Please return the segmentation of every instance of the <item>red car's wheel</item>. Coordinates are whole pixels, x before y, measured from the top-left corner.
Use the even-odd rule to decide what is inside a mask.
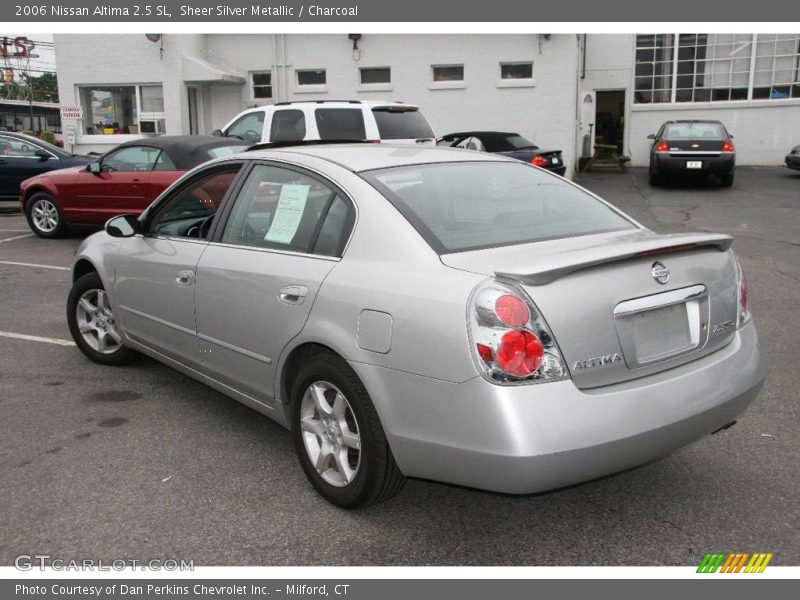
[[[66,228],[63,217],[55,201],[51,195],[45,192],[38,192],[33,194],[26,204],[25,211],[29,225],[35,234],[44,238],[53,238],[61,236],[64,232]]]

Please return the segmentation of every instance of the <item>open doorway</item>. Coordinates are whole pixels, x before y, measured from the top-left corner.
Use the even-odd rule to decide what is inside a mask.
[[[596,95],[595,108],[595,145],[616,147],[619,154],[624,154],[625,96],[625,90],[597,90]]]

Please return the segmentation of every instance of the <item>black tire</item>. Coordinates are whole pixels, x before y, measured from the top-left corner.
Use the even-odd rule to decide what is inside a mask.
[[[103,365],[118,366],[129,364],[139,359],[141,354],[120,344],[115,344],[116,348],[106,354],[92,347],[81,332],[78,314],[78,303],[83,295],[93,290],[104,291],[102,280],[96,272],[91,272],[79,278],[73,285],[70,291],[67,302],[67,320],[70,332],[77,346],[90,360]]]
[[[734,171],[730,171],[730,172],[721,178],[721,187],[724,187],[728,188],[732,186],[734,182]]]
[[[393,457],[378,415],[366,390],[357,375],[341,357],[328,353],[321,353],[312,357],[300,370],[291,394],[292,407],[291,411],[293,440],[300,463],[308,479],[319,494],[334,505],[348,509],[360,508],[384,501],[396,495],[404,485],[406,478],[400,471]],[[333,385],[345,396],[356,422],[360,439],[360,456],[355,476],[351,482],[340,488],[324,480],[313,464],[306,449],[303,431],[300,424],[302,412],[301,408],[304,395],[311,385],[318,382],[325,382]]]
[[[61,237],[66,232],[67,228],[64,218],[56,202],[51,195],[45,192],[35,192],[28,200],[25,205],[25,215],[28,223],[31,229],[37,236],[48,239]],[[44,206],[52,206],[55,212],[53,218],[57,219],[55,226],[51,229],[42,228],[34,217],[33,211]]]
[[[649,175],[649,185],[652,187],[658,187],[663,185],[663,180],[661,176],[651,172]]]

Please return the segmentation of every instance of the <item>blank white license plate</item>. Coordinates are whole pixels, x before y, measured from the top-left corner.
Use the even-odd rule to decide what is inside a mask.
[[[686,304],[678,304],[639,313],[633,316],[632,320],[634,341],[637,361],[641,364],[674,354],[692,347],[692,340]]]
[[[702,169],[702,161],[687,161],[686,164],[686,168],[689,169]]]

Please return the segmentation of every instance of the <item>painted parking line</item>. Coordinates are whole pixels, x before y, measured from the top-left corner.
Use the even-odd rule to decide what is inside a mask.
[[[25,232],[29,232],[29,230],[27,229],[0,229],[0,232],[16,232],[20,233]]]
[[[75,346],[74,342],[69,340],[54,338],[35,336],[10,332],[0,331],[0,337],[16,339],[53,344],[63,346]]]
[[[71,269],[68,267],[50,265],[22,262],[10,261],[6,261],[0,260],[0,265],[24,266],[27,267],[39,268],[57,270],[69,271]]]
[[[0,239],[0,243],[4,243],[20,239],[34,236],[35,234],[31,233],[26,234],[3,239]]]

